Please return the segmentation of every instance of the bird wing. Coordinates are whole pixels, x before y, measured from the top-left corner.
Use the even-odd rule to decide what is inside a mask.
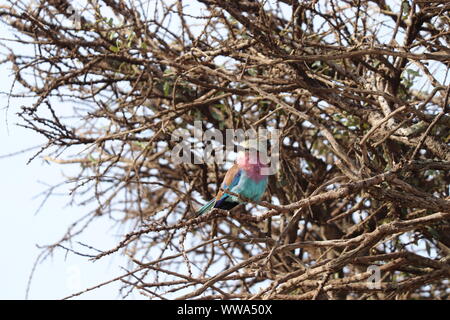
[[[222,188],[225,189],[231,189],[239,183],[239,180],[241,176],[241,170],[237,164],[234,164],[227,172],[225,176],[222,184]],[[218,200],[222,198],[224,192],[221,189],[216,196],[216,200]]]

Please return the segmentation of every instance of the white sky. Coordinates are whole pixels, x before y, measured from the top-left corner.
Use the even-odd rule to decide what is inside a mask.
[[[0,261],[0,299],[24,299],[29,276],[36,258],[41,251],[36,245],[46,245],[53,244],[61,238],[69,225],[87,212],[87,207],[65,207],[69,200],[67,186],[57,190],[64,196],[50,198],[38,214],[34,215],[44,197],[35,197],[46,189],[46,184],[53,185],[62,181],[62,171],[71,172],[60,165],[46,163],[42,158],[37,158],[28,165],[25,164],[35,151],[31,151],[9,158],[0,158],[0,251],[2,255]],[[118,256],[102,259],[94,263],[85,258],[69,253],[66,257],[65,250],[58,248],[54,255],[38,266],[34,275],[29,294],[29,299],[59,299],[86,288],[108,280],[125,272],[120,266],[126,267],[125,259]],[[5,109],[13,77],[10,64],[2,64],[0,68],[0,156],[12,153],[44,143],[44,138],[29,130],[16,126],[20,120],[16,114],[27,101],[19,98],[11,99],[9,110]],[[105,250],[115,247],[120,238],[115,234],[116,230],[106,218],[96,220],[79,240],[94,247]],[[120,298],[118,294],[120,281],[80,296],[85,299],[115,299]],[[0,38],[12,38],[12,34],[4,24],[0,24]],[[142,297],[138,294],[128,298],[137,298]],[[0,53],[5,53],[4,48],[0,48]],[[17,47],[13,42],[9,46]],[[4,55],[0,55],[0,60],[4,59]],[[91,254],[88,249],[82,251]],[[20,85],[16,85],[16,89],[20,89]]]

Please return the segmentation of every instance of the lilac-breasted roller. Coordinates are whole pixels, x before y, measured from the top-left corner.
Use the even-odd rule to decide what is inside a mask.
[[[245,198],[258,202],[262,197],[266,189],[268,181],[268,169],[267,165],[261,162],[263,154],[258,149],[257,142],[247,140],[241,145],[244,150],[239,152],[235,164],[227,171],[222,184],[222,188],[225,192],[220,189],[216,196],[202,207],[196,213],[197,216],[207,212],[213,208],[217,208],[229,210],[244,202],[237,197],[226,193],[226,190],[228,190]]]

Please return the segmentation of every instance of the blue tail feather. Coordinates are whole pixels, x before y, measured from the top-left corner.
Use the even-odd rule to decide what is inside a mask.
[[[214,198],[211,200],[203,206],[196,212],[196,216],[198,216],[202,214],[207,212],[213,208],[216,202],[216,199]]]
[[[226,194],[222,196],[222,198],[218,201],[217,201],[214,207],[217,208],[219,208],[225,210],[230,210],[239,204],[239,202],[235,201],[233,201],[231,197],[227,194]]]

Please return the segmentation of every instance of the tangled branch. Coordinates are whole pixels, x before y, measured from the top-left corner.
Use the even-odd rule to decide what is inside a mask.
[[[113,249],[83,255],[96,260],[115,253],[129,256],[128,271],[123,275],[73,295],[78,295],[114,281],[123,282],[123,296],[134,290],[154,299],[447,299],[449,294],[450,200],[449,103],[450,23],[450,3],[410,0],[393,7],[385,1],[289,1],[228,1],[222,0],[174,1],[142,1],[86,0],[81,7],[67,0],[11,1],[0,7],[0,20],[14,29],[14,36],[2,39],[2,53],[15,74],[10,100],[27,97],[32,102],[20,108],[9,105],[22,118],[20,125],[46,137],[48,142],[31,158],[74,167],[79,174],[69,179],[73,205],[95,204],[95,208],[71,227],[61,241],[46,248],[47,253],[60,248],[76,254],[73,240],[101,215],[121,224],[132,226]],[[201,161],[205,144],[203,138],[195,135],[195,121],[201,121],[203,130],[213,128],[224,137],[227,129],[255,129],[280,130],[280,168],[269,180],[269,187],[262,202],[239,206],[230,212],[217,209],[201,217],[191,217],[197,208],[220,189],[220,184],[232,158],[223,165]],[[189,162],[173,163],[172,152],[179,142],[173,139],[178,128],[191,133]],[[376,268],[382,277],[371,283]]]

